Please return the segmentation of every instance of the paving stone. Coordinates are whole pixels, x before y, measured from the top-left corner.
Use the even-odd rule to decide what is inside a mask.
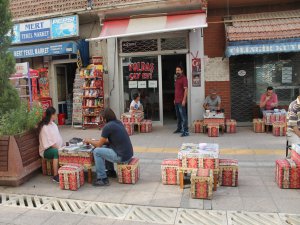
[[[154,206],[167,207],[180,207],[181,200],[182,196],[182,193],[172,193],[160,192],[156,192],[152,200],[151,199],[150,205]]]
[[[300,215],[298,214],[285,214],[281,213],[283,214],[279,214],[281,220],[283,224],[284,225],[299,225],[300,223]]]
[[[275,203],[272,198],[258,197],[242,197],[244,208],[245,211],[256,212],[278,212],[278,208],[276,207]]]
[[[233,212],[235,211],[229,211],[231,212],[227,212],[228,225],[246,225],[244,224],[251,225],[281,225],[281,222],[279,217],[278,214],[272,213],[260,213],[252,212],[254,213],[241,211]]]
[[[204,207],[204,210],[212,210],[212,200],[210,200],[204,199],[203,201],[204,205],[203,209]]]
[[[46,223],[47,220],[54,215],[53,213],[45,211],[39,210],[30,210],[19,216],[15,219],[14,218],[13,223],[23,225],[40,225]]]
[[[241,197],[239,196],[213,196],[212,203],[212,209],[215,210],[243,210],[244,208],[243,202]]]
[[[279,212],[284,213],[300,214],[300,201],[298,199],[292,198],[273,198],[274,201],[276,205],[279,210]]]
[[[270,196],[270,195],[266,187],[264,186],[238,186],[239,191],[240,195],[240,196],[245,197],[265,197]]]
[[[43,225],[59,225],[57,224],[69,225],[78,224],[81,220],[82,222],[83,216],[79,215],[69,214],[65,214],[57,213],[51,217],[45,222],[44,221]]]
[[[239,178],[238,182],[239,186],[263,186],[264,184],[259,176],[255,175],[257,176],[239,176]]]
[[[237,187],[230,187],[220,186],[222,187],[218,187],[217,191],[213,192],[214,196],[238,196],[240,195],[239,190]]]
[[[121,203],[129,204],[140,205],[149,205],[149,204],[153,198],[155,194],[155,192],[137,191],[131,191],[127,192],[121,201]]]
[[[111,225],[115,223],[116,221],[117,220],[103,218],[87,216],[85,216],[75,225]],[[58,223],[57,225],[59,225]]]
[[[29,209],[22,208],[18,208],[16,211],[16,208],[12,207],[8,207],[0,206],[0,222],[3,223],[12,223],[12,221],[21,215],[27,212],[28,210]]]

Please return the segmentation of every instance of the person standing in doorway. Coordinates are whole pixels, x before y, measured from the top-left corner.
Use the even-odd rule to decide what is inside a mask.
[[[177,119],[177,129],[173,132],[176,133],[182,133],[181,137],[189,136],[188,126],[187,117],[187,110],[186,106],[187,106],[188,85],[187,77],[185,76],[183,72],[183,68],[181,66],[177,66],[176,69],[175,93],[174,101]]]

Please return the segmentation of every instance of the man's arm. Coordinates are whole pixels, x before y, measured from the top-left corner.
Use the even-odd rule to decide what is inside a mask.
[[[99,140],[85,139],[84,141],[85,143],[93,145],[95,147],[101,147],[106,144],[108,143],[108,142],[107,138],[105,138],[101,137]]]
[[[218,101],[217,110],[220,110],[221,108],[221,99],[218,95]]]
[[[265,100],[263,96],[261,96],[260,104],[260,108],[266,107],[265,106],[266,104],[269,99],[268,95],[267,97],[266,95]]]
[[[188,88],[187,87],[183,89],[186,89],[184,91],[184,95],[182,103],[182,106],[186,106],[187,98]]]
[[[274,94],[274,100],[272,101],[274,101],[272,105],[273,107],[277,107],[278,105],[278,99],[277,94]]]

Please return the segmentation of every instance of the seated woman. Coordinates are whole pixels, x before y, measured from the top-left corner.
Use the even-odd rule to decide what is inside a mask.
[[[104,119],[106,123],[102,131],[101,136],[99,140],[85,139],[84,142],[88,144],[92,144],[95,148],[93,152],[94,156],[96,171],[97,175],[97,179],[94,183],[94,186],[108,186],[109,182],[106,171],[105,161],[108,161],[112,163],[126,163],[130,161],[133,155],[133,149],[131,141],[125,128],[121,121],[117,120],[115,113],[108,107],[104,112]]]
[[[132,113],[137,112],[141,112],[143,111],[143,107],[141,103],[140,102],[140,97],[138,93],[136,93],[133,95],[133,99],[130,105],[130,111],[128,112]]]
[[[58,169],[58,149],[62,147],[63,141],[57,126],[54,122],[54,121],[56,117],[56,112],[55,108],[51,107],[50,107],[48,108],[47,108],[45,117],[41,121],[38,126],[39,136],[39,150],[40,156],[46,159],[52,159],[53,161],[53,170],[54,172],[53,181],[58,182],[59,182]]]

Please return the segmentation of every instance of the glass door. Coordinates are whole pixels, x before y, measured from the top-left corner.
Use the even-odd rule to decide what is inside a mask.
[[[124,112],[128,112],[130,108],[130,104],[133,99],[133,95],[137,92],[141,98],[141,103],[143,106],[145,117],[145,119],[150,119],[154,121],[161,121],[160,97],[159,76],[159,65],[158,56],[140,56],[138,57],[126,57],[122,58],[123,80],[124,102]]]

